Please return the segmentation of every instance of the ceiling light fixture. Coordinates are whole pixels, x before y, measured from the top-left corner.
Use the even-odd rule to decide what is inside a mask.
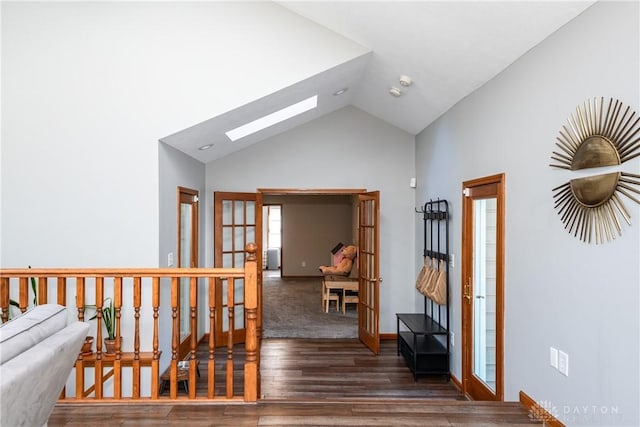
[[[349,89],[345,87],[346,88],[343,88],[333,93],[333,96],[338,96],[343,94]]]
[[[391,95],[394,97],[400,97],[403,93],[400,88],[395,87],[391,87],[389,90],[390,95]]]
[[[400,84],[404,87],[408,87],[412,85],[413,81],[412,80],[409,76],[403,75],[401,75],[399,79]]]
[[[317,94],[311,97],[262,117],[231,130],[224,133],[233,141],[235,141],[249,135],[264,129],[305,112],[317,107]]]
[[[211,148],[215,144],[205,144],[207,145],[203,145],[198,148],[198,150],[199,150],[203,151]]]

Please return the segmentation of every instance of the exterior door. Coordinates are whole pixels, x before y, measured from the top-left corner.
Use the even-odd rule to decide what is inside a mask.
[[[504,174],[463,182],[463,237],[462,286],[463,392],[475,400],[503,400],[503,341],[504,281]]]
[[[374,192],[359,194],[359,212],[358,216],[359,244],[358,264],[359,272],[359,291],[358,322],[359,338],[373,353],[378,354],[380,346],[379,323],[379,284],[380,280],[379,273],[379,190]]]
[[[258,269],[258,333],[260,337],[262,322],[262,265],[261,247],[262,235],[261,224],[262,210],[261,195],[254,193],[242,193],[214,192],[214,267],[219,268],[243,268],[246,256],[245,248],[248,243],[252,242],[258,245],[257,253]],[[217,280],[215,290],[216,321],[215,332],[215,342],[223,346],[227,344],[231,332],[231,340],[235,343],[244,342],[246,333],[245,325],[244,300],[244,280],[236,279],[230,288],[228,280]],[[230,321],[230,312],[234,314]]]

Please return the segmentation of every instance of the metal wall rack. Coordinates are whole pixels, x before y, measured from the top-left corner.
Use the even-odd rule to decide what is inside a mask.
[[[397,348],[398,354],[403,356],[415,379],[422,374],[444,374],[449,380],[450,376],[449,356],[450,352],[449,327],[450,278],[449,271],[449,217],[448,204],[446,200],[437,199],[426,202],[422,208],[416,212],[422,214],[424,223],[423,238],[423,256],[445,261],[446,277],[446,304],[438,304],[424,296],[424,313],[397,313]]]

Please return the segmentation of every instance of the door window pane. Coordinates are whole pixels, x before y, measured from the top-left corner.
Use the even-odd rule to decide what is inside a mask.
[[[473,213],[474,234],[473,239],[473,318],[473,373],[495,392],[496,358],[496,228],[497,198],[474,200]]]
[[[232,205],[232,201],[227,200],[223,200],[222,203],[222,224],[225,225],[229,225],[233,223]]]

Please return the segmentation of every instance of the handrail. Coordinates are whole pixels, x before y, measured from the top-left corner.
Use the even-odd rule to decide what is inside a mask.
[[[27,269],[7,268],[2,268],[0,271],[0,278],[9,277],[24,277],[28,278],[41,276],[50,277],[103,277],[126,276],[189,277],[243,277],[245,269],[239,268],[49,268],[31,268]]]
[[[0,317],[3,323],[8,320],[11,305],[25,312],[35,299],[30,284],[32,277],[36,280],[37,304],[47,303],[50,295],[55,294],[55,302],[76,311],[78,321],[96,321],[96,350],[90,354],[79,353],[75,368],[60,398],[63,402],[120,402],[134,400],[156,401],[179,400],[241,400],[252,402],[257,400],[259,383],[258,372],[259,349],[257,333],[257,281],[256,244],[248,243],[244,268],[31,268],[27,269],[7,268],[0,269]],[[191,334],[186,358],[187,368],[177,367],[180,360],[180,285],[188,288],[188,317]],[[233,348],[233,327],[238,306],[244,310],[243,324],[246,328],[244,354]],[[102,343],[104,325],[111,313],[114,322],[116,341],[115,356],[109,355]],[[164,341],[165,359],[170,357],[167,369],[169,380],[169,396],[160,396],[161,381],[160,366],[162,354],[161,337]],[[228,342],[216,342],[216,325],[223,324],[222,314],[227,309]],[[244,358],[242,388],[234,385],[234,363]],[[199,364],[195,354],[200,341],[208,346],[208,358],[205,364]],[[208,328],[208,333],[197,337],[198,317]],[[227,303],[221,307],[215,303],[225,286]],[[226,346],[225,357],[216,359],[216,347]],[[179,396],[178,388],[188,384],[188,396]],[[206,380],[206,393],[198,393],[197,384]],[[208,295],[207,304],[198,301],[198,294]],[[243,288],[244,292],[241,302],[233,295]],[[126,334],[128,348],[123,347],[122,332]],[[199,379],[197,375],[201,368],[208,374]],[[160,291],[167,286],[171,288],[166,294]],[[150,375],[143,375],[143,370],[150,370]],[[107,313],[112,302],[114,311]],[[161,325],[161,312],[165,319]],[[226,384],[221,386],[221,377]]]

